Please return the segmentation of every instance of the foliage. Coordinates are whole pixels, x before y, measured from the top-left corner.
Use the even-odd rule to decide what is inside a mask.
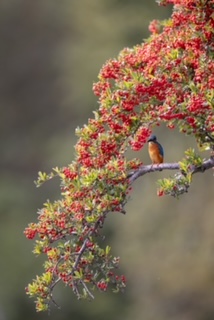
[[[59,176],[61,183],[61,199],[52,203],[47,202],[39,212],[38,222],[29,224],[25,231],[27,238],[34,239],[37,235],[34,251],[35,255],[46,254],[47,258],[44,264],[45,272],[28,285],[27,292],[31,297],[36,297],[36,311],[47,310],[51,301],[55,303],[53,296],[53,288],[60,281],[71,287],[78,298],[93,298],[92,289],[97,288],[105,292],[110,286],[115,291],[123,291],[126,285],[126,277],[117,274],[119,258],[111,255],[110,247],[102,248],[101,228],[109,212],[125,212],[124,207],[128,199],[132,182],[141,175],[140,170],[145,169],[149,172],[162,169],[179,169],[175,176],[159,181],[159,195],[168,194],[177,196],[187,191],[192,180],[193,173],[211,168],[214,164],[213,154],[214,142],[214,115],[213,110],[214,88],[213,38],[214,22],[213,1],[201,0],[162,0],[161,4],[174,3],[172,18],[163,22],[153,21],[149,28],[152,34],[145,42],[131,49],[126,48],[121,51],[117,59],[107,61],[99,73],[99,81],[92,87],[99,100],[99,109],[83,128],[75,130],[79,139],[75,147],[76,155],[75,161],[64,168],[55,168],[51,174],[39,173],[38,186],[55,176]],[[145,166],[137,159],[127,160],[126,153],[127,149],[139,150],[144,146],[154,126],[159,126],[163,121],[170,130],[177,127],[181,133],[194,136],[201,149],[205,148],[211,151],[210,161],[205,163],[202,158],[191,149],[186,151],[185,158],[173,167],[169,164]]]

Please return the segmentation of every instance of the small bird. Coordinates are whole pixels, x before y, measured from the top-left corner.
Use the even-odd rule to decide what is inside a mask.
[[[155,135],[151,135],[147,141],[148,143],[148,150],[150,158],[151,158],[152,164],[159,164],[163,163],[164,157],[164,152],[163,148],[159,142],[158,142],[156,137]]]

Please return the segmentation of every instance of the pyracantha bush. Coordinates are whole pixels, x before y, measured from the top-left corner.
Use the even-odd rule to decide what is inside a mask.
[[[161,4],[173,3],[174,7],[171,18],[162,22],[154,20],[149,27],[151,35],[147,40],[131,49],[126,48],[120,52],[118,58],[106,62],[99,73],[98,82],[94,84],[93,89],[99,100],[99,108],[84,127],[75,131],[79,139],[75,147],[76,159],[66,167],[54,169],[51,174],[39,173],[37,186],[55,176],[59,176],[61,183],[61,199],[52,203],[48,201],[38,213],[38,222],[29,224],[24,233],[28,239],[36,238],[34,251],[36,255],[42,254],[46,255],[43,274],[39,276],[26,288],[27,294],[36,299],[36,310],[40,311],[48,309],[50,302],[54,302],[53,290],[57,283],[62,282],[71,288],[78,298],[93,298],[93,288],[105,291],[110,287],[115,291],[123,291],[126,285],[126,278],[118,273],[119,258],[111,255],[110,247],[102,248],[101,229],[109,212],[125,212],[124,208],[134,180],[146,173],[162,169],[176,169],[176,175],[159,181],[158,195],[170,194],[176,197],[189,189],[193,173],[214,167],[214,102],[214,35],[214,0],[162,0]],[[194,136],[199,146],[210,151],[210,158],[205,161],[191,149],[187,150],[183,159],[176,163],[144,166],[139,159],[128,160],[125,153],[127,149],[140,150],[146,142],[153,128],[161,123],[165,123],[168,128],[177,128],[181,133]]]

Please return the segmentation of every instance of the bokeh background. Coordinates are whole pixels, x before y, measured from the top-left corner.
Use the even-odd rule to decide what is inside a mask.
[[[112,293],[96,293],[96,298],[94,302],[76,301],[71,290],[62,286],[56,290],[55,297],[62,310],[57,309],[53,306],[50,316],[35,312],[34,303],[25,294],[24,288],[36,275],[42,272],[42,258],[37,258],[32,254],[33,242],[26,240],[22,232],[29,222],[36,221],[37,211],[48,197],[51,201],[58,198],[60,192],[57,180],[52,181],[37,189],[33,182],[37,177],[38,170],[50,172],[52,167],[67,165],[74,158],[75,128],[84,124],[98,106],[97,101],[92,92],[92,84],[96,81],[99,70],[106,60],[117,56],[121,49],[141,43],[143,39],[148,37],[148,23],[154,19],[165,19],[171,15],[171,7],[160,7],[152,0],[2,0],[0,4],[0,103],[1,107],[0,128],[1,153],[0,166],[0,320],[74,319],[173,320],[214,320],[214,218],[213,177],[211,172],[196,175],[190,191],[179,200],[166,197],[160,198],[156,197],[156,179],[171,173],[165,172],[151,174],[136,182],[126,215],[110,214],[103,231],[106,235],[106,242],[112,245],[114,254],[121,257],[121,270],[128,278],[126,293],[117,295]],[[161,126],[155,131],[165,148],[166,161],[178,161],[189,146],[196,147],[193,139]],[[143,150],[136,155],[149,164],[149,159],[146,150]]]

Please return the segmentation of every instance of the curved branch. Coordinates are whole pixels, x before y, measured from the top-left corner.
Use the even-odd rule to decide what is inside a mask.
[[[179,163],[162,163],[164,164],[148,165],[144,165],[135,171],[130,173],[128,176],[130,184],[132,184],[135,180],[139,178],[139,177],[151,172],[166,170],[180,170],[180,168]],[[214,155],[207,160],[204,161],[201,166],[198,166],[192,165],[191,170],[192,174],[199,172],[203,172],[213,167],[214,167]]]

